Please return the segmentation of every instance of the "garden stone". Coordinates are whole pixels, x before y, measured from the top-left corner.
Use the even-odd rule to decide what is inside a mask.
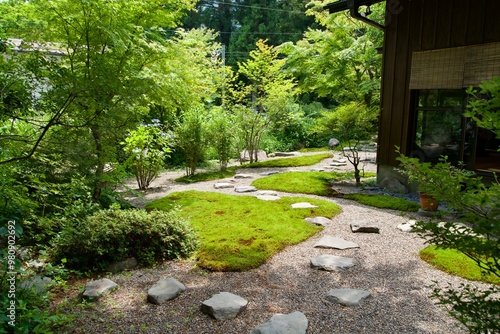
[[[249,174],[237,174],[233,177],[236,179],[249,179],[253,178],[253,175]]]
[[[377,225],[371,223],[365,222],[356,222],[350,224],[351,230],[354,233],[380,233],[379,228]]]
[[[329,271],[335,271],[352,267],[355,266],[354,259],[350,258],[324,254],[311,259],[311,267],[318,269]]]
[[[341,143],[340,142],[339,140],[335,138],[331,138],[328,143],[329,148],[332,148],[337,146]]]
[[[83,298],[86,299],[96,301],[101,297],[115,290],[119,287],[116,283],[106,278],[105,278],[90,282],[85,286],[83,294]]]
[[[274,152],[274,156],[277,157],[287,157],[297,156],[301,155],[297,152]]]
[[[278,196],[268,195],[257,195],[256,198],[261,200],[268,201],[274,201],[279,200],[282,198]]]
[[[325,168],[312,168],[311,171],[316,172],[324,172],[325,170]]]
[[[235,192],[242,193],[250,192],[254,192],[257,191],[257,188],[253,186],[240,186],[235,188]]]
[[[309,223],[316,225],[325,226],[330,225],[328,224],[332,223],[332,220],[325,217],[308,217],[304,219]]]
[[[258,174],[261,176],[269,176],[281,173],[278,171],[268,171],[266,172],[262,172]]]
[[[313,205],[307,202],[298,202],[300,203],[295,203],[290,206],[293,208],[300,208],[298,209],[305,208],[318,208],[318,206]]]
[[[380,186],[387,189],[388,191],[401,194],[405,194],[409,192],[409,191],[401,182],[394,178],[385,178],[380,184]]]
[[[223,320],[235,318],[240,312],[246,308],[248,301],[241,297],[228,292],[222,292],[213,296],[209,299],[203,302],[201,306],[201,311],[206,314],[218,320]]]
[[[332,161],[334,163],[347,163],[347,160],[343,158],[333,158]]]
[[[257,194],[259,195],[266,196],[278,196],[278,193],[276,191],[268,190],[263,190],[265,191],[261,191]]]
[[[37,275],[37,276],[30,277],[20,283],[20,289],[32,289],[36,291],[38,293],[43,293],[49,290],[51,286],[52,282],[51,278],[47,277],[42,277]]]
[[[338,167],[345,166],[348,164],[344,162],[333,162],[329,164],[331,165],[330,166],[334,167]]]
[[[148,291],[148,295],[147,300],[151,303],[159,305],[167,301],[175,298],[182,292],[186,290],[185,286],[174,278],[168,278],[157,281]]]
[[[215,183],[214,186],[215,189],[234,188],[235,187],[234,184],[229,183],[225,182],[220,182],[222,183]]]
[[[307,332],[308,324],[308,319],[302,312],[296,311],[288,314],[277,314],[273,315],[269,321],[263,324],[259,327],[251,330],[249,334],[304,334]]]
[[[116,273],[121,272],[127,269],[130,269],[138,265],[138,261],[134,258],[128,258],[128,259],[114,263],[109,266],[107,270],[108,271],[112,273]]]
[[[326,235],[321,238],[314,246],[314,247],[319,248],[329,248],[340,249],[359,248],[359,245],[353,242],[345,240],[341,238]]]
[[[361,306],[361,303],[366,299],[371,296],[370,292],[362,290],[352,289],[332,289],[327,294],[327,298],[330,302],[340,304],[346,306]]]
[[[397,226],[398,229],[404,232],[411,232],[413,228],[413,227],[416,223],[416,220],[410,220],[407,222],[405,222]]]

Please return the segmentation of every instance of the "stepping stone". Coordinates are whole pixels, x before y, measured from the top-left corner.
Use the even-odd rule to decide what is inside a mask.
[[[320,172],[324,172],[325,170],[325,168],[313,168],[309,170],[312,170],[310,171]]]
[[[298,156],[301,154],[297,152],[274,152],[274,156],[277,157],[285,157]]]
[[[83,298],[86,299],[96,301],[101,297],[115,290],[119,287],[116,283],[106,278],[105,278],[90,282],[85,286],[83,294]]]
[[[215,183],[214,186],[215,189],[233,188],[234,188],[234,184],[221,182],[222,183]]]
[[[235,188],[235,192],[242,193],[253,192],[257,191],[257,188],[253,186],[240,186]]]
[[[410,220],[407,222],[405,222],[397,226],[398,229],[404,232],[410,232],[413,230],[413,226],[416,224],[416,220]]]
[[[276,191],[268,190],[263,190],[265,191],[261,191],[256,195],[271,196],[278,196],[278,193]]]
[[[366,299],[371,296],[370,292],[362,290],[352,289],[336,289],[330,290],[327,294],[327,298],[330,302],[340,304],[346,306],[361,306],[361,303]]]
[[[343,158],[333,158],[332,161],[334,163],[347,163],[347,160]]]
[[[148,296],[147,298],[148,302],[155,304],[160,305],[167,301],[175,298],[182,292],[186,290],[185,286],[174,278],[167,278],[157,281],[148,291]]]
[[[269,176],[281,173],[278,171],[267,171],[269,172],[265,172],[259,173],[259,175],[264,176]]]
[[[334,163],[330,163],[330,166],[334,167],[338,167],[345,166],[348,164],[344,162],[332,162]]]
[[[138,261],[134,258],[128,258],[128,259],[111,264],[106,270],[112,273],[116,273],[121,272],[127,269],[130,269],[138,265]]]
[[[275,201],[280,199],[282,198],[278,196],[268,195],[258,195],[255,197],[261,200],[268,201]]]
[[[307,202],[298,202],[300,203],[295,203],[290,206],[293,208],[299,208],[297,209],[306,208],[318,208],[318,206],[313,205]]]
[[[353,242],[345,240],[341,238],[326,235],[321,238],[314,246],[314,247],[319,248],[327,248],[340,249],[359,248],[359,245]]]
[[[355,259],[325,254],[316,257],[311,260],[311,267],[318,269],[329,271],[335,271],[352,267],[355,265],[354,260]]]
[[[223,320],[235,318],[240,312],[246,308],[248,301],[241,297],[228,292],[222,292],[213,296],[209,299],[203,302],[201,306],[201,311],[206,314],[218,320]]]
[[[253,175],[249,174],[237,174],[233,177],[236,179],[249,179],[253,178]]]
[[[47,277],[35,276],[28,278],[20,283],[19,287],[21,288],[19,289],[26,289],[24,290],[32,289],[39,293],[43,293],[49,290],[51,286],[52,282],[51,278]]]
[[[367,222],[356,222],[350,224],[351,230],[354,233],[380,233],[379,228],[377,225]]]
[[[309,217],[305,218],[305,221],[308,221],[307,222],[315,225],[326,226],[332,223],[333,222],[332,220],[325,217]]]
[[[277,314],[273,315],[269,321],[263,324],[257,328],[252,329],[249,334],[305,334],[307,330],[308,326],[308,320],[302,312],[296,311],[288,314]]]

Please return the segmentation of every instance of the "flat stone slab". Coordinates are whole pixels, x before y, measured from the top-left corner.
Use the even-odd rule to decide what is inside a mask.
[[[280,199],[282,198],[278,196],[268,195],[258,195],[255,197],[261,200],[268,201],[275,201]]]
[[[345,240],[344,239],[332,236],[326,235],[321,238],[313,247],[320,248],[345,249],[355,248],[359,248],[359,245],[353,242]]]
[[[332,161],[332,163],[347,163],[347,160],[343,158],[333,158]]]
[[[258,195],[269,196],[278,196],[278,193],[276,191],[270,190],[265,190],[258,192],[257,196]]]
[[[235,192],[242,193],[253,192],[257,191],[257,188],[253,186],[240,186],[238,187],[234,188]]]
[[[258,174],[261,176],[269,176],[281,173],[278,171],[268,171],[266,172],[262,172]]]
[[[235,187],[234,184],[225,182],[220,182],[222,183],[215,183],[214,186],[215,189],[233,188]]]
[[[329,166],[336,167],[347,166],[347,163],[343,162],[333,162],[329,164],[331,165]]]
[[[309,170],[313,171],[318,172],[324,172],[325,170],[325,168],[312,168]]]
[[[319,207],[311,204],[312,203],[304,202],[298,202],[300,203],[295,203],[290,206],[293,208],[317,208]]]
[[[306,334],[308,327],[308,319],[302,312],[296,311],[288,314],[277,314],[273,315],[269,321],[263,324],[257,328],[252,329],[249,334]]]
[[[83,294],[83,298],[91,300],[97,300],[103,296],[119,288],[119,285],[107,278],[103,278],[95,281],[89,282],[85,287]]]
[[[337,256],[326,254],[324,254],[311,259],[311,267],[322,270],[331,271],[336,271],[349,268],[355,266],[354,259],[350,258]]]
[[[19,289],[26,289],[24,290],[32,289],[39,293],[43,293],[49,290],[51,286],[52,282],[52,279],[48,277],[34,276],[28,278],[20,283],[19,287],[21,288]]]
[[[367,222],[355,222],[350,224],[351,230],[354,233],[380,233],[380,231],[379,227],[375,224]]]
[[[333,222],[332,220],[325,217],[308,217],[304,219],[309,223],[316,225],[326,226],[332,223]]]
[[[237,179],[249,179],[253,178],[253,175],[249,174],[238,174],[234,175],[234,178]]]
[[[398,229],[404,232],[410,232],[413,230],[413,226],[418,222],[415,220],[410,220],[407,222],[405,222],[397,226]]]
[[[340,304],[346,306],[361,306],[362,302],[366,299],[371,296],[370,292],[362,290],[352,289],[332,289],[327,294],[327,298],[330,302]]]
[[[156,282],[148,291],[148,296],[147,298],[148,302],[155,304],[160,305],[164,303],[169,300],[176,298],[182,292],[186,290],[186,287],[180,282],[173,278],[166,278]]]
[[[235,318],[238,314],[246,308],[248,301],[241,297],[231,293],[227,292],[222,292],[213,296],[209,299],[203,302],[201,306],[201,311],[206,314],[218,320],[223,320]]]

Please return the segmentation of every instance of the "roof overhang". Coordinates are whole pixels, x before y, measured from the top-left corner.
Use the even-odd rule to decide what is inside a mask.
[[[341,0],[334,2],[324,6],[324,9],[328,10],[330,14],[346,10],[349,10],[352,17],[362,21],[375,27],[384,31],[385,27],[379,23],[368,19],[367,14],[365,15],[359,12],[359,8],[362,6],[370,6],[377,3],[383,2],[385,0]]]

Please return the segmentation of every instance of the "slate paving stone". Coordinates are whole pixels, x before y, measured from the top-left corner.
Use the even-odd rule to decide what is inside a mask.
[[[312,268],[324,270],[329,271],[336,271],[353,267],[355,264],[354,259],[345,257],[336,256],[334,255],[324,254],[311,259],[311,264]]]
[[[344,239],[332,236],[326,235],[321,238],[313,247],[322,248],[345,249],[355,248],[359,248],[359,245],[353,242],[345,240]]]
[[[370,292],[362,290],[354,289],[332,289],[327,294],[327,298],[330,302],[340,304],[346,306],[361,306],[362,302],[366,299],[371,296]]]

